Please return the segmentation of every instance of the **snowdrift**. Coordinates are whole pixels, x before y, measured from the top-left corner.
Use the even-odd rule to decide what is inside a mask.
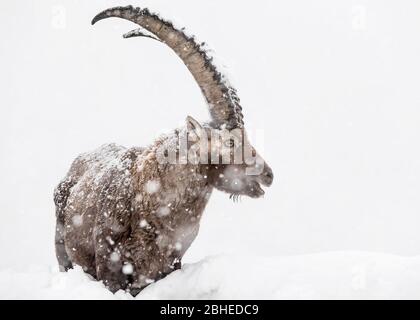
[[[331,252],[309,255],[273,257],[220,256],[210,257],[197,263],[184,265],[182,269],[151,285],[138,295],[136,299],[341,299],[420,299],[420,257],[403,257],[374,253],[352,252]],[[106,290],[101,282],[93,281],[79,268],[61,274],[55,267],[44,267],[32,267],[25,271],[11,270],[0,270],[0,298],[5,299],[133,299],[130,295],[120,291],[114,294]]]

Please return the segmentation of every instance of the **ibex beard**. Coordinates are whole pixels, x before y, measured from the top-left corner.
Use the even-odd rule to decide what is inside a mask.
[[[144,36],[161,41],[174,50],[188,68],[197,82],[208,104],[212,122],[202,124],[188,116],[184,127],[158,139],[148,147],[127,149],[113,144],[105,145],[95,151],[83,154],[76,158],[67,175],[57,187],[54,194],[57,221],[56,230],[56,253],[61,271],[65,271],[77,264],[97,280],[102,280],[107,288],[113,292],[123,288],[135,296],[149,284],[164,277],[181,266],[181,259],[197,235],[202,214],[214,188],[229,194],[234,201],[241,195],[259,199],[264,193],[261,185],[270,186],[273,180],[272,170],[250,144],[244,126],[242,110],[236,91],[214,65],[202,47],[170,23],[144,9],[129,7],[113,8],[103,11],[94,18],[92,24],[107,17],[119,17],[136,23],[142,27],[125,35],[126,38]],[[145,34],[144,29],[152,34]]]

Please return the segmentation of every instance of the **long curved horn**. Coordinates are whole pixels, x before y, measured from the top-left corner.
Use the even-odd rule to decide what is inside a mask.
[[[243,117],[240,104],[240,100],[234,88],[230,86],[226,79],[212,62],[212,58],[209,57],[204,49],[197,43],[193,37],[189,37],[181,30],[176,29],[171,22],[167,21],[152,13],[147,9],[133,8],[131,5],[126,7],[116,7],[108,9],[96,15],[92,21],[92,25],[100,20],[111,17],[116,17],[132,21],[148,31],[170,47],[182,60],[192,74],[199,86],[208,104],[212,121],[212,125],[218,128],[225,126],[230,129],[243,127]],[[140,31],[135,31],[128,36],[144,36]]]

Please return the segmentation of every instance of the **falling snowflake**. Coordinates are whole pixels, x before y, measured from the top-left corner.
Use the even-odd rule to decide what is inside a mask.
[[[72,217],[72,222],[74,226],[78,227],[82,225],[83,221],[83,217],[80,215],[76,215]]]
[[[231,183],[231,188],[235,190],[241,190],[243,186],[243,184],[241,180],[237,179],[233,179]]]
[[[110,236],[107,236],[106,239],[110,245],[114,245],[115,243]]]
[[[166,216],[170,214],[170,208],[166,207],[168,206],[163,206],[158,209],[157,214],[158,216],[162,217]]]
[[[112,254],[111,252],[110,259],[113,262],[118,262],[120,259],[120,254],[116,252],[113,252]]]
[[[122,269],[123,274],[127,275],[131,275],[133,272],[133,268],[132,264],[128,263],[124,265]]]
[[[146,220],[142,219],[139,224],[141,228],[145,228],[150,225],[148,223]]]
[[[155,180],[151,180],[147,182],[145,186],[145,191],[150,194],[156,193],[160,188],[160,184],[159,181]]]
[[[142,194],[140,193],[138,193],[135,198],[136,203],[137,202],[141,202],[143,198]]]

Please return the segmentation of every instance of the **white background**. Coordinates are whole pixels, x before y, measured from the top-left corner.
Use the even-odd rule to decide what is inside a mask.
[[[416,0],[391,1],[275,0],[243,1],[202,0],[60,1],[0,1],[0,268],[23,268],[32,264],[55,264],[53,244],[54,222],[53,190],[77,155],[111,141],[128,146],[150,144],[159,134],[181,125],[188,114],[204,121],[208,118],[205,104],[198,88],[185,67],[171,50],[150,39],[122,39],[121,35],[135,27],[132,23],[120,20],[106,20],[92,27],[89,22],[95,14],[109,6],[131,4],[150,8],[186,27],[188,31],[209,44],[226,65],[241,96],[248,131],[263,130],[264,138],[258,149],[273,169],[276,179],[263,200],[244,199],[239,205],[231,202],[226,194],[214,193],[204,215],[199,235],[184,260],[195,261],[212,254],[231,253],[275,256],[337,250],[361,250],[407,255],[420,255],[420,152],[419,148],[420,128],[420,2]]]

